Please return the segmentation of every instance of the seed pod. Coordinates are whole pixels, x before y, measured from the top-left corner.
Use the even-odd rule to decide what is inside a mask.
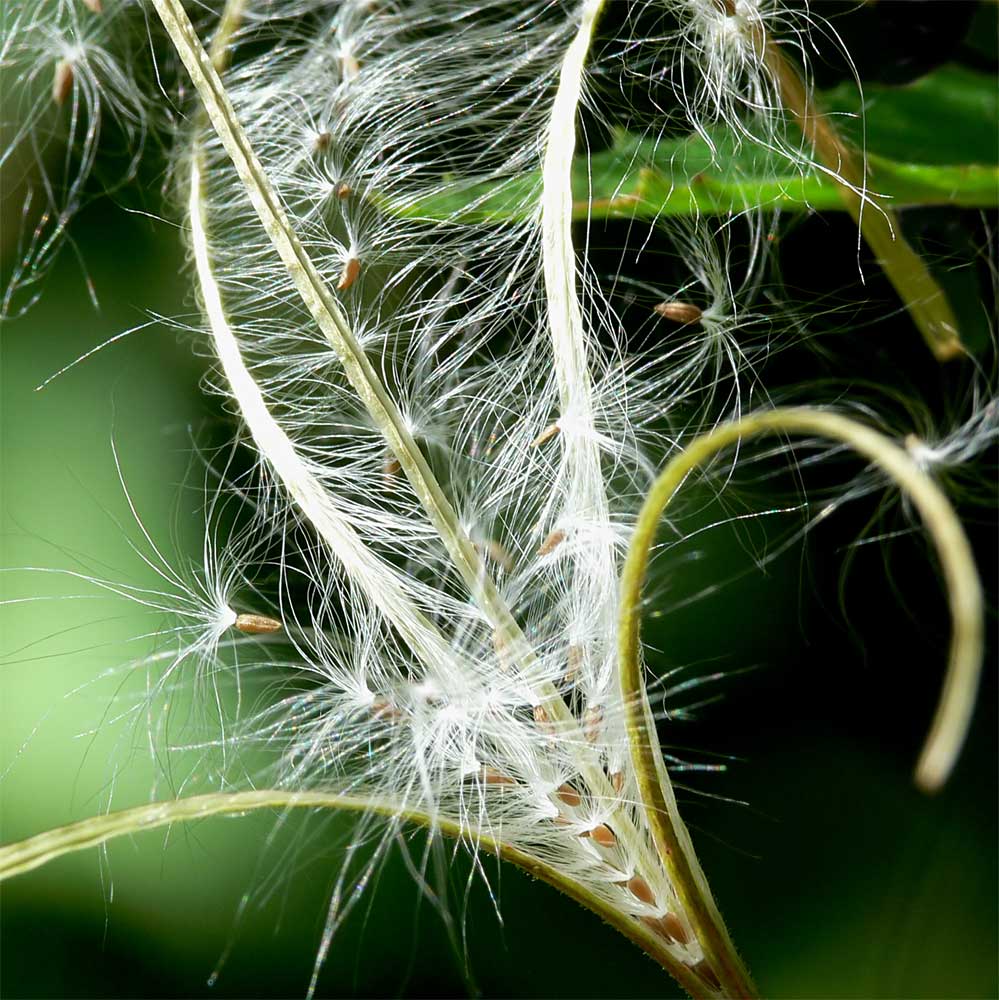
[[[64,58],[59,60],[55,67],[51,94],[53,102],[58,106],[62,106],[72,91],[74,79],[74,70],[72,62]]]
[[[566,537],[566,533],[562,530],[556,529],[549,533],[542,543],[537,552],[537,555],[542,556],[548,555],[564,541]]]
[[[355,282],[360,273],[361,265],[359,259],[352,256],[345,261],[341,275],[336,287],[338,291],[347,291]]]
[[[665,301],[654,306],[654,311],[660,315],[677,323],[685,325],[697,322],[702,318],[703,313],[701,309],[692,303],[673,301]]]
[[[236,629],[246,634],[271,634],[281,631],[283,626],[280,621],[267,616],[251,613],[237,614],[234,624]]]
[[[560,433],[560,427],[558,423],[552,423],[545,428],[531,443],[531,447],[539,447],[555,436]]]
[[[581,801],[581,795],[570,785],[566,783],[560,786],[556,793],[559,799],[567,805],[573,807],[577,807]]]

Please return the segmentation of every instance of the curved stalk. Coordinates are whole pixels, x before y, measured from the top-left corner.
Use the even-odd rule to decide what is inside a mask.
[[[762,434],[813,434],[845,443],[887,473],[919,511],[943,567],[952,621],[952,634],[947,671],[941,699],[914,775],[918,785],[927,792],[938,790],[950,774],[967,732],[977,692],[983,649],[983,607],[981,587],[968,540],[951,505],[935,482],[892,440],[862,423],[833,413],[789,407],[755,415],[722,426],[698,438],[665,466],[644,502],[622,574],[619,631],[621,681],[633,760],[655,841],[705,951],[730,995],[744,996],[752,987],[724,926],[678,810],[662,756],[644,684],[640,653],[640,620],[641,592],[660,517],[690,472],[728,446]]]
[[[432,833],[468,841],[561,891],[612,925],[675,977],[695,998],[704,996],[704,987],[688,967],[671,956],[663,940],[637,921],[614,909],[583,886],[544,862],[476,828],[414,810],[401,810],[394,804],[374,797],[270,789],[230,793],[213,793],[146,804],[69,824],[0,848],[0,881],[31,871],[59,857],[106,843],[113,839],[183,822],[218,816],[238,816],[260,810],[324,809],[379,815],[395,821],[423,827]]]
[[[198,91],[203,106],[230,157],[272,243],[287,268],[305,305],[340,357],[349,380],[379,426],[472,593],[511,654],[531,675],[535,654],[485,568],[380,380],[350,331],[347,320],[300,243],[248,139],[240,125],[217,72],[216,60],[205,51],[178,0],[154,0],[155,6]],[[194,155],[189,205],[196,260],[210,322],[237,400],[261,448],[310,520],[319,517],[317,528],[338,555],[341,540],[356,563],[368,576],[364,589],[384,611],[385,594],[377,592],[385,577],[379,561],[363,544],[302,465],[290,440],[268,412],[261,392],[246,367],[228,323],[208,255],[201,196],[199,156]],[[581,775],[595,796],[612,803],[619,798],[580,728],[579,722],[553,683],[544,680],[535,684],[535,693],[550,719],[573,747]],[[431,656],[440,634],[412,608],[393,580],[387,615],[395,624],[402,622],[402,635],[421,644],[413,649],[422,657]],[[620,804],[614,811],[616,833],[648,876],[658,882],[659,866],[649,843]]]

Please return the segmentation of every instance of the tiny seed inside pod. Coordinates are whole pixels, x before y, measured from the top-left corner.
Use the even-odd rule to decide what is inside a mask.
[[[542,543],[537,552],[538,556],[545,556],[551,553],[561,544],[565,541],[566,534],[563,530],[556,529],[547,536]]]
[[[699,307],[691,303],[672,301],[666,301],[655,305],[654,311],[665,318],[680,324],[688,324],[697,322],[702,318],[703,312]]]
[[[650,906],[655,905],[655,897],[647,881],[641,875],[634,875],[626,884],[626,886],[633,896],[642,902]]]
[[[714,990],[721,990],[721,984],[716,974],[705,958],[699,961],[699,962],[692,966],[692,970]]]
[[[282,622],[267,616],[251,613],[237,615],[234,624],[236,629],[246,634],[269,634],[281,631],[283,627]]]
[[[560,800],[571,807],[575,807],[579,805],[581,801],[581,795],[570,785],[566,783],[561,785],[557,791],[557,794]]]
[[[340,291],[346,291],[354,284],[360,273],[361,267],[360,260],[355,257],[350,257],[345,261],[341,275],[336,287]]]
[[[62,106],[72,91],[74,76],[73,64],[68,59],[61,59],[55,66],[52,89],[52,100],[58,106]]]
[[[539,447],[561,432],[558,423],[553,423],[546,427],[531,443],[531,447]]]
[[[684,944],[689,943],[689,935],[676,915],[669,913],[658,917],[644,916],[640,918],[643,923],[656,933],[667,940]]]
[[[589,835],[596,843],[602,847],[609,848],[615,846],[617,842],[616,837],[609,827],[604,824],[599,824],[588,831]]]

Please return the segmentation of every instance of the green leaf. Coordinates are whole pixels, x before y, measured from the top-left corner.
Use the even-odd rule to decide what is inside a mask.
[[[989,207],[999,204],[999,170],[994,125],[999,116],[999,99],[992,77],[955,66],[945,66],[904,87],[872,86],[865,88],[861,118],[861,99],[855,86],[844,84],[818,95],[819,107],[835,116],[836,127],[859,148],[866,148],[871,190],[893,208],[921,205]],[[656,139],[619,131],[609,149],[578,159],[573,168],[576,218],[647,218],[737,212],[756,206],[792,211],[846,209],[835,181],[820,172],[802,173],[784,157],[746,142],[737,147],[726,129],[709,133],[716,153],[700,135]],[[453,186],[403,205],[380,202],[384,209],[398,216],[436,220],[457,218],[468,223],[523,220],[537,200],[531,197],[541,183],[534,173],[501,182],[454,181]]]

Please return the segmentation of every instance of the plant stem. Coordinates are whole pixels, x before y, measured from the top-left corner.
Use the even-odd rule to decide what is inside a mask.
[[[796,68],[761,26],[756,26],[756,47],[777,85],[785,108],[791,113],[833,179],[848,210],[859,225],[863,236],[880,266],[900,297],[933,354],[941,362],[965,355],[955,317],[945,294],[921,258],[903,236],[897,215],[869,190],[862,163],[839,135],[827,117],[817,109]]]
[[[178,823],[216,816],[241,816],[254,811],[305,809],[347,811],[375,815],[423,827],[432,833],[467,841],[520,868],[533,877],[546,882],[602,918],[648,954],[697,998],[704,996],[703,985],[689,968],[671,955],[662,938],[619,911],[558,870],[478,829],[414,810],[400,810],[397,805],[378,798],[317,792],[293,792],[279,788],[229,793],[214,793],[146,804],[69,824],[0,848],[0,881],[31,871],[59,857],[99,845],[118,838]]]

